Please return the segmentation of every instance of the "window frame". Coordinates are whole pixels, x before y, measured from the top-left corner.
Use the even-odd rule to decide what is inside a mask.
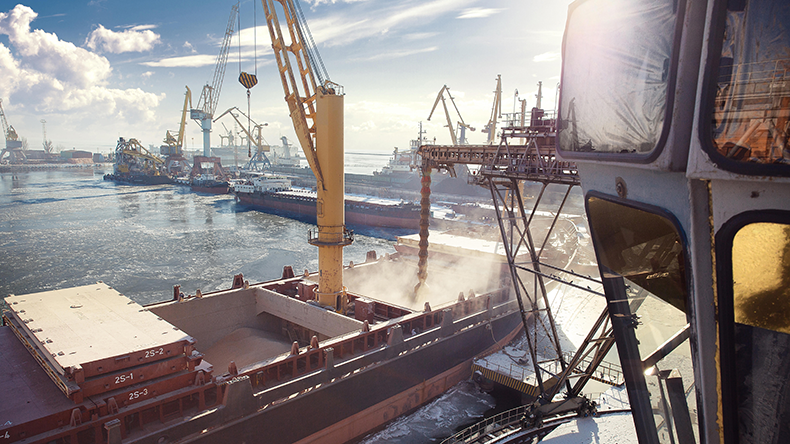
[[[679,236],[682,246],[683,263],[685,272],[686,288],[686,312],[687,322],[691,322],[694,309],[692,277],[693,275],[691,265],[690,243],[683,227],[678,218],[670,211],[662,207],[634,200],[625,199],[593,190],[589,190],[585,196],[585,212],[587,216],[590,234],[597,261],[599,257],[593,226],[590,221],[589,204],[589,199],[592,197],[628,207],[658,216],[662,217],[672,224]],[[603,276],[604,271],[608,272],[612,271],[602,269],[602,264],[599,263],[599,270]]]
[[[622,304],[627,301],[624,277],[610,270],[598,261],[598,265],[604,287],[605,296],[610,313],[613,330],[631,404],[638,439],[640,443],[658,443],[658,431],[651,408],[644,369],[644,363],[635,333],[635,329],[624,316],[629,313],[623,313]],[[643,202],[625,199],[590,189],[585,196],[585,211],[588,217],[588,225],[597,261],[599,257],[598,244],[593,226],[590,221],[589,204],[590,198],[596,198],[646,212],[663,218],[670,222],[678,234],[681,242],[685,273],[687,297],[685,314],[687,322],[692,325],[692,333],[688,339],[691,354],[695,391],[697,386],[697,363],[693,361],[693,357],[698,355],[693,332],[695,307],[693,293],[693,277],[688,238],[678,218],[670,211],[664,208]],[[698,423],[702,424],[704,420],[700,410]],[[703,433],[702,426],[698,430]],[[685,340],[675,346],[680,346]]]
[[[559,133],[563,124],[562,113],[562,89],[560,93],[560,99],[557,105],[557,134],[555,138],[555,151],[566,159],[583,161],[587,160],[606,161],[621,163],[644,164],[652,163],[664,152],[670,132],[671,122],[674,111],[674,99],[677,82],[683,27],[686,11],[686,0],[675,0],[674,4],[676,12],[676,18],[674,26],[672,42],[672,51],[667,76],[667,92],[664,119],[658,140],[652,150],[646,154],[607,152],[591,152],[567,151],[561,148]],[[562,63],[560,81],[560,86],[564,82],[565,74],[566,47],[568,33],[566,25],[562,43]],[[594,0],[583,0],[574,2],[569,6],[567,22],[569,22],[575,10],[581,5]]]
[[[735,332],[734,309],[733,264],[732,250],[734,239],[740,230],[748,225],[756,223],[776,223],[790,225],[790,211],[778,210],[753,210],[740,213],[727,220],[715,234],[715,242],[717,302],[720,364],[719,375],[721,382],[722,423],[724,442],[728,444],[739,443],[735,361],[735,347],[734,336]]]
[[[778,164],[762,164],[735,160],[728,158],[717,151],[713,145],[712,136],[712,120],[717,88],[719,69],[727,17],[727,0],[714,0],[713,14],[710,18],[710,28],[707,40],[707,59],[704,65],[699,106],[697,113],[700,144],[703,151],[714,165],[718,169],[733,173],[755,176],[765,176],[790,177],[790,166]]]

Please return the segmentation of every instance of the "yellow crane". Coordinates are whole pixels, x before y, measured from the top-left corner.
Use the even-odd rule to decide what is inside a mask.
[[[5,113],[2,106],[2,99],[0,99],[0,121],[2,124],[3,135],[6,142],[6,146],[0,153],[0,160],[8,151],[9,155],[9,161],[12,163],[20,163],[26,159],[26,157],[22,148],[22,142],[19,140],[18,135],[13,126],[8,124]]]
[[[496,88],[494,92],[494,100],[489,123],[480,131],[488,134],[487,143],[490,145],[496,143],[496,129],[497,121],[501,116],[501,95],[502,91],[501,86],[501,75],[497,75],[497,81]]]
[[[166,132],[166,136],[164,140],[165,145],[160,146],[160,154],[166,156],[166,168],[168,173],[172,173],[175,168],[183,169],[188,166],[183,151],[187,113],[192,106],[191,95],[191,91],[189,87],[185,85],[186,89],[185,97],[178,134],[174,137],[168,129]]]
[[[317,180],[317,236],[309,235],[309,242],[319,248],[319,282],[315,297],[321,305],[334,307],[338,311],[344,311],[347,301],[346,289],[343,285],[343,247],[353,242],[353,233],[345,229],[343,148],[344,106],[342,86],[330,81],[316,48],[300,7],[292,0],[262,0],[273,49],[294,128],[305,156]],[[290,44],[286,44],[275,6],[275,1],[280,4],[287,28]]]
[[[427,120],[429,121],[441,99],[447,122],[447,126],[449,129],[452,142],[452,145],[459,145],[459,141],[457,136],[455,127],[452,124],[449,111],[446,104],[445,93],[452,104],[459,118],[457,131],[460,136],[460,144],[463,145],[467,143],[465,135],[465,130],[468,129],[473,132],[475,129],[464,122],[459,110],[450,93],[449,87],[445,84],[440,90]]]

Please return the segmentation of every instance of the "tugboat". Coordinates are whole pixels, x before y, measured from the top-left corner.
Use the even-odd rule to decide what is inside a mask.
[[[220,157],[194,156],[193,165],[190,175],[190,186],[193,191],[214,194],[225,194],[229,193],[230,185],[228,180],[229,176],[228,172],[223,168]]]

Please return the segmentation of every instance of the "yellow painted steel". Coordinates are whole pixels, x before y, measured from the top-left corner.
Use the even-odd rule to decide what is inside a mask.
[[[318,236],[317,241],[311,242],[319,247],[319,284],[316,294],[319,304],[333,307],[337,310],[345,309],[346,296],[343,284],[343,247],[348,244],[345,234],[344,179],[344,99],[342,95],[323,94],[319,92],[317,99],[316,128],[316,150],[318,161],[324,173],[324,187],[317,187],[317,214]]]
[[[317,51],[311,54],[303,40],[306,32],[308,40],[313,41],[305,23],[299,23],[299,14],[292,0],[263,0],[263,5],[273,49],[294,128],[306,158],[317,180],[317,215],[318,237],[309,236],[309,242],[319,248],[319,283],[316,293],[316,298],[320,304],[344,311],[346,307],[347,297],[343,282],[343,247],[352,243],[352,236],[345,230],[344,174],[343,160],[344,156],[343,130],[344,126],[342,87],[326,79],[321,85],[317,84],[312,57],[317,57]],[[274,5],[275,1],[282,6],[290,44],[286,43]]]

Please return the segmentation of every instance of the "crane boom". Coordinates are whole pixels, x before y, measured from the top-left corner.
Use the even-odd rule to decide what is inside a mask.
[[[216,62],[212,81],[211,85],[207,84],[203,87],[198,103],[197,108],[191,110],[191,118],[200,124],[203,132],[204,148],[204,156],[210,157],[210,134],[213,115],[216,109],[219,99],[224,77],[231,39],[234,32],[234,26],[238,15],[239,5],[237,2],[232,8],[225,34]]]
[[[169,130],[166,133],[166,137],[164,141],[168,146],[180,148],[179,150],[183,148],[183,143],[185,135],[185,130],[187,111],[192,107],[191,92],[190,88],[186,85],[186,90],[185,97],[179,129],[176,138],[171,134]]]
[[[481,131],[488,134],[487,142],[489,145],[494,143],[496,138],[496,130],[497,120],[501,115],[501,75],[497,75],[497,85],[494,94],[494,100],[490,119],[485,128]]]
[[[343,282],[343,247],[353,243],[353,233],[345,229],[345,196],[343,156],[343,95],[341,86],[329,80],[301,10],[293,0],[275,0],[281,4],[291,44],[286,45],[273,0],[262,0],[273,49],[294,129],[310,166],[317,180],[317,237],[309,234],[309,242],[319,248],[319,282],[315,297],[321,305],[333,307],[336,311],[345,311],[348,299]],[[298,71],[294,70],[291,56],[295,61]]]
[[[270,145],[263,145],[264,140],[261,134],[261,128],[267,124],[259,124],[250,118],[253,125],[253,131],[257,129],[258,133],[257,136],[253,137],[244,125],[232,111],[236,111],[245,117],[249,117],[245,113],[236,107],[232,107],[225,111],[221,115],[214,119],[214,122],[229,114],[233,118],[250,141],[255,141],[257,152],[270,152]]]
[[[324,180],[320,165],[318,161],[315,145],[315,126],[316,106],[315,101],[318,88],[303,38],[303,33],[300,26],[296,24],[296,8],[291,0],[277,0],[282,5],[292,44],[286,45],[276,12],[274,8],[273,0],[264,0],[263,5],[274,52],[285,94],[285,99],[289,107],[290,114],[296,134],[309,165],[316,177],[318,187],[323,187]],[[291,63],[291,59],[284,51],[290,52],[296,61],[300,75],[303,95],[301,95]]]
[[[4,139],[8,141],[9,140],[17,140],[17,134],[13,127],[8,124],[5,113],[2,106],[2,99],[0,99],[0,119],[2,122],[3,131]]]
[[[453,145],[458,145],[459,143],[454,126],[452,124],[449,111],[446,105],[444,94],[446,92],[459,118],[458,125],[458,129],[461,134],[460,144],[466,144],[465,133],[465,128],[474,131],[474,128],[465,123],[447,85],[444,85],[440,90],[438,94],[433,107],[427,120],[430,120],[440,100],[441,100],[447,121],[447,126],[449,129],[452,142]]]

